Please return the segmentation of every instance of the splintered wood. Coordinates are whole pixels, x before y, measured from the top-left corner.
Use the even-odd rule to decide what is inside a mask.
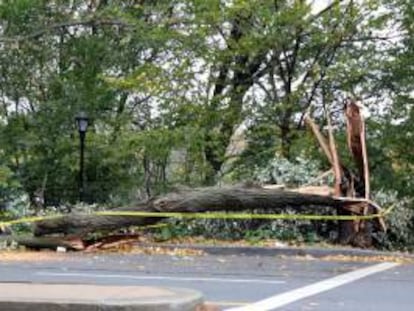
[[[364,216],[375,209],[378,213],[381,209],[374,203],[370,201],[370,188],[368,159],[366,143],[365,122],[360,109],[360,104],[348,98],[345,102],[344,111],[347,128],[346,128],[348,147],[358,170],[356,175],[342,164],[339,158],[335,141],[329,112],[326,113],[326,117],[328,132],[328,142],[314,121],[306,114],[305,121],[312,131],[331,166],[335,177],[334,192],[336,196],[341,196],[359,198],[363,197],[366,201],[363,203],[356,203],[353,207],[354,210],[360,210]],[[355,240],[361,239],[361,235],[365,235],[367,241],[372,233],[365,230],[366,221],[360,221],[356,220],[342,223],[348,232],[347,234],[350,244],[355,237]],[[386,226],[383,218],[378,218],[378,222],[382,230],[386,231]]]

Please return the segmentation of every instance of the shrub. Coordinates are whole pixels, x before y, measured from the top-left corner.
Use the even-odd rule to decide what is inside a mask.
[[[374,194],[374,200],[379,204],[385,208],[392,206],[394,207],[391,213],[387,215],[386,220],[387,227],[388,229],[386,233],[380,232],[374,233],[374,240],[377,247],[381,249],[391,250],[410,251],[414,250],[414,211],[412,203],[408,199],[404,199],[399,198],[397,192],[381,191]]]
[[[290,220],[274,220],[272,221],[264,220],[192,220],[191,221],[181,222],[172,221],[174,229],[170,232],[173,236],[186,235],[202,235],[207,238],[229,239],[231,240],[244,239],[255,241],[267,238],[288,241],[294,240],[296,241],[315,242],[331,237],[331,232],[334,228],[331,223],[321,222]],[[294,161],[290,161],[277,155],[264,166],[257,166],[252,177],[253,181],[265,184],[284,184],[290,187],[296,187],[309,182],[313,180],[322,173],[319,169],[319,163],[299,157]],[[296,210],[289,208],[285,208],[284,213],[296,214]],[[266,210],[255,210],[248,212],[267,213],[272,213],[272,211]],[[323,213],[330,213],[331,209],[317,209]],[[315,211],[309,208],[309,214]]]
[[[256,168],[253,178],[261,183],[272,184],[284,184],[293,187],[308,183],[315,179],[321,172],[319,168],[320,164],[315,161],[305,159],[301,157],[297,157],[294,162],[276,155],[266,166]]]

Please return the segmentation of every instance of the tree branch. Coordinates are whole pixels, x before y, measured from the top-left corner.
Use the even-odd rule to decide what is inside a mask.
[[[87,20],[79,21],[69,21],[55,24],[51,25],[46,28],[36,31],[30,34],[17,36],[13,37],[0,37],[0,42],[9,42],[14,43],[32,39],[36,39],[48,33],[50,33],[59,29],[78,26],[86,26],[90,27],[105,26],[119,26],[131,28],[133,27],[133,25],[119,20],[97,20],[92,18]]]

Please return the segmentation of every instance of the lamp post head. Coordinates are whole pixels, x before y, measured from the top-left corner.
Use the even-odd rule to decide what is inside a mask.
[[[89,119],[85,113],[81,111],[75,119],[77,123],[79,133],[86,133],[88,125]]]

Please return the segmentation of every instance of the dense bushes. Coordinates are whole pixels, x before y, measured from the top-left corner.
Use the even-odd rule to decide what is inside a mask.
[[[380,192],[375,193],[374,198],[376,202],[385,208],[393,207],[392,211],[386,218],[388,229],[387,233],[379,232],[374,233],[374,240],[378,248],[390,250],[407,250],[411,251],[414,250],[414,207],[409,199],[399,198],[396,192],[378,191]]]
[[[233,220],[193,220],[185,221],[169,220],[169,225],[158,232],[159,239],[169,239],[173,237],[201,235],[205,238],[232,240],[244,239],[253,243],[257,243],[265,239],[275,239],[295,244],[302,243],[335,242],[337,235],[337,223],[332,221],[275,220],[270,221],[254,220],[237,221]],[[374,246],[380,249],[405,251],[414,249],[414,210],[408,200],[399,198],[396,192],[384,191],[377,191],[374,195],[374,200],[384,208],[394,206],[393,210],[386,218],[388,229],[387,233],[374,231]],[[300,157],[293,161],[289,161],[281,157],[274,157],[266,166],[254,168],[254,181],[262,183],[272,183],[283,184],[289,187],[296,187],[311,182],[322,173],[319,162],[307,160]],[[320,214],[332,214],[332,209],[317,209]],[[318,180],[318,183],[327,183],[332,182],[332,175],[322,180]],[[286,208],[284,213],[292,214],[296,213],[295,209]],[[254,210],[249,212],[263,213],[268,211]],[[306,213],[313,214],[315,209],[309,209]]]
[[[268,239],[274,239],[291,243],[304,243],[335,242],[337,231],[337,223],[329,221],[277,220],[268,221],[260,220],[185,220],[169,219],[166,226],[159,229],[154,229],[155,235],[158,240],[168,240],[175,237],[192,236],[201,236],[206,239],[237,240],[243,239],[253,244]],[[388,233],[374,232],[374,243],[377,248],[391,250],[414,250],[414,210],[408,200],[399,198],[396,192],[384,191],[379,191],[374,194],[374,200],[385,208],[394,206],[393,210],[387,217]],[[283,184],[287,187],[295,187],[311,182],[322,173],[319,163],[298,157],[295,161],[290,161],[278,156],[270,160],[268,164],[262,167],[253,167],[253,178],[254,182],[267,184],[272,183]],[[21,192],[16,191],[13,196],[9,193],[9,201],[6,209],[3,208],[2,218],[13,218],[22,217],[33,213],[29,207],[29,199]],[[105,208],[103,206],[78,204],[68,208],[68,206],[49,207],[42,211],[41,214],[53,214],[70,210],[77,212],[91,212]],[[318,213],[325,214],[332,214],[332,209],[318,209]],[[318,180],[318,183],[330,183],[333,177],[328,177],[323,180]],[[295,209],[287,208],[282,213],[292,214],[296,213]],[[245,212],[258,213],[268,213],[272,211],[253,210]],[[305,213],[314,214],[315,210],[310,208]],[[16,230],[28,230],[23,225]]]

